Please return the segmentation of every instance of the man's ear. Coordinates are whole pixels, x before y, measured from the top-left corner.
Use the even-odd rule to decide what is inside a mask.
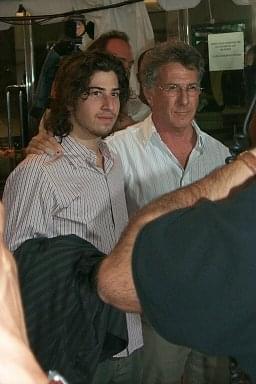
[[[154,92],[152,88],[143,87],[143,93],[150,107],[152,108],[153,104],[153,100]]]

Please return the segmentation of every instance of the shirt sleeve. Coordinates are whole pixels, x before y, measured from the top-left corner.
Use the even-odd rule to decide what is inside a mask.
[[[28,239],[41,236],[46,236],[52,224],[52,210],[54,198],[53,197],[53,187],[42,166],[37,166],[35,162],[21,164],[14,170],[8,178],[5,187],[3,197],[3,201],[6,213],[6,217],[5,240],[9,248],[13,251],[22,243]]]

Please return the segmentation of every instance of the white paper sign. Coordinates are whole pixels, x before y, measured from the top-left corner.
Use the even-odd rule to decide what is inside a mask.
[[[233,2],[237,5],[254,5],[256,4],[256,0],[233,0]]]
[[[195,7],[196,6],[200,3],[201,0],[158,0],[159,4],[163,10],[169,11],[186,9]]]
[[[209,67],[210,71],[231,70],[238,70],[244,68],[244,37],[243,32],[230,32],[232,33],[209,34],[208,37],[209,63]]]

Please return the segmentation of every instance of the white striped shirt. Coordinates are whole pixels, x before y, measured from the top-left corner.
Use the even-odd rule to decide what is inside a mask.
[[[128,220],[124,189],[123,171],[118,156],[113,157],[108,150],[106,144],[102,142],[100,148],[104,158],[104,170],[96,166],[96,154],[69,136],[62,139],[62,144],[64,155],[54,160],[47,155],[31,155],[18,165],[8,178],[4,190],[3,199],[7,214],[5,238],[10,249],[14,250],[27,239],[44,236],[51,237],[62,235],[75,234],[90,242],[103,253],[108,254],[115,245]],[[127,314],[127,323],[129,339],[128,352],[130,353],[143,345],[142,339],[140,319],[139,315]],[[127,356],[126,350],[117,356]]]
[[[120,156],[124,170],[125,186],[125,192],[129,215],[155,198],[163,194],[189,184],[203,177],[209,173],[214,169],[224,164],[226,159],[230,154],[228,148],[218,141],[201,130],[194,121],[193,124],[197,137],[197,142],[190,155],[186,168],[182,167],[174,155],[163,142],[154,125],[150,114],[145,120],[134,125],[109,137],[107,140],[109,146],[114,152]]]

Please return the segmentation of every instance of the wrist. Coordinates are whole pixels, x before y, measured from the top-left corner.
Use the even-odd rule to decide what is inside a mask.
[[[48,373],[48,377],[49,381],[48,384],[68,384],[68,382],[56,371],[49,371]]]
[[[240,161],[244,163],[247,167],[248,168],[252,171],[253,175],[256,175],[256,156],[250,151],[246,151],[244,152],[243,152],[237,157],[237,161]]]

